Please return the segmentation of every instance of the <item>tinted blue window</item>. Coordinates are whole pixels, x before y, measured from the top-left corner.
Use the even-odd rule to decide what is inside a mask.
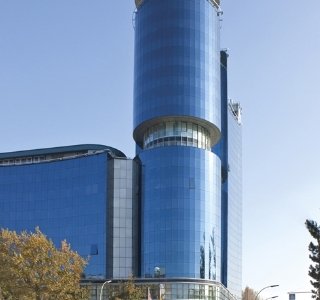
[[[66,239],[71,245],[72,249],[76,250],[81,256],[87,257],[91,254],[89,266],[85,269],[87,275],[105,275],[106,269],[106,215],[107,209],[106,204],[107,200],[106,191],[107,174],[106,170],[107,160],[106,154],[90,156],[47,163],[14,166],[6,166],[0,167],[0,227],[18,231],[26,230],[33,231],[37,225],[59,248],[61,240]]]
[[[192,116],[204,119],[220,127],[220,79],[219,30],[217,12],[209,1],[164,0],[160,1],[149,0],[145,2],[137,12],[135,28],[135,72],[134,95],[134,127],[145,121],[160,116]]]
[[[140,156],[143,168],[142,173],[142,209],[144,213],[142,221],[142,276],[153,276],[154,268],[160,267],[165,277],[186,277],[212,279],[220,280],[220,258],[221,254],[220,239],[220,161],[212,152],[191,147],[172,146],[168,147],[157,148],[142,152]]]

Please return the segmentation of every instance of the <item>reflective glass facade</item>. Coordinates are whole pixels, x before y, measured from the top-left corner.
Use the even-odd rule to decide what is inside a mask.
[[[221,281],[226,287],[228,280],[228,206],[229,208],[228,199],[228,131],[228,92],[227,69],[227,61],[228,55],[226,51],[221,51],[220,54],[221,66],[220,64],[221,80],[221,137],[219,143],[213,148],[213,152],[217,154],[221,160],[221,211],[222,217],[221,221],[222,239],[221,244],[222,248],[221,265]]]
[[[62,240],[66,239],[79,254],[85,257],[90,256],[90,263],[86,270],[87,276],[106,276],[106,261],[107,255],[106,250],[107,230],[106,226],[107,198],[106,192],[107,186],[107,153],[73,159],[33,164],[6,166],[0,167],[0,227],[18,231],[27,230],[34,231],[35,227],[39,226],[42,232],[52,239],[55,244],[59,247]]]
[[[241,295],[242,285],[241,287],[242,277],[242,150],[242,131],[238,116],[232,107],[232,103],[229,103],[228,120],[228,162],[229,166],[228,185],[228,255],[227,286],[230,291],[236,295]]]
[[[242,158],[241,109],[240,104],[232,101],[228,99],[228,86],[227,65],[228,55],[226,51],[221,51],[221,138],[219,142],[212,150],[220,157],[222,166],[221,171],[222,180],[221,183],[221,207],[222,223],[221,221],[222,233],[221,278],[221,282],[234,294],[240,297],[241,293],[242,257]]]
[[[0,153],[0,226],[18,231],[23,230],[33,230],[37,225],[58,247],[61,240],[66,239],[81,256],[90,256],[90,262],[85,271],[85,284],[91,285],[92,299],[98,299],[102,283],[107,279],[112,279],[112,283],[107,285],[103,295],[107,299],[109,286],[116,286],[131,274],[136,276],[138,284],[148,283],[153,298],[178,299],[206,299],[223,300],[241,296],[241,224],[242,220],[241,177],[241,109],[238,103],[229,102],[227,90],[227,53],[220,50],[219,0],[135,0],[137,8],[135,18],[134,122],[133,135],[136,144],[136,159],[129,159],[120,151],[111,147],[96,145],[83,145],[7,153]]]
[[[155,268],[160,268],[160,276],[169,277],[179,277],[213,279],[220,280],[220,188],[220,162],[214,154],[208,151],[191,147],[174,146],[155,148],[141,153],[140,158],[142,162],[142,199],[143,215],[141,232],[142,236],[142,277],[153,277]]]
[[[137,9],[135,17],[135,61],[134,84],[134,130],[133,135],[136,142],[137,156],[140,160],[142,168],[141,189],[141,278],[165,277],[169,280],[173,278],[192,278],[196,280],[216,280],[226,286],[236,297],[241,297],[241,128],[238,116],[229,104],[227,92],[227,54],[223,50],[220,55],[219,17],[220,1],[202,0],[136,0]],[[175,299],[183,298],[189,299],[189,292],[182,289]]]
[[[0,153],[0,228],[6,228],[20,232],[24,230],[33,231],[37,226],[59,247],[62,240],[66,239],[74,250],[84,257],[89,257],[89,263],[85,270],[85,279],[92,280],[102,280],[106,278],[126,278],[132,274],[137,275],[139,267],[138,238],[139,233],[138,208],[139,164],[128,158],[120,151],[110,147],[99,145],[78,145],[74,146],[6,153]]]
[[[137,143],[137,153],[142,165],[141,216],[142,221],[141,234],[141,277],[159,276],[169,278],[179,277],[215,280],[220,280],[221,246],[221,163],[219,158],[210,148],[218,141],[220,133],[220,65],[218,8],[210,1],[163,0],[165,1],[146,0],[141,2],[136,13],[135,30],[134,136]]]
[[[219,22],[216,8],[210,1],[204,0],[199,1],[171,0],[156,1],[152,0],[145,0],[136,12],[135,23],[135,62],[134,85],[134,120],[135,136],[139,126],[147,126],[144,123],[156,118],[168,116],[185,116],[207,121],[209,126],[217,130],[220,126],[220,85]],[[140,138],[136,136],[136,141]]]

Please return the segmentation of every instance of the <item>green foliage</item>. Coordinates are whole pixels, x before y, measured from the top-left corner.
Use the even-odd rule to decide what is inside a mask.
[[[317,299],[315,300],[320,300],[320,228],[315,221],[311,220],[306,220],[305,224],[308,230],[311,235],[316,241],[316,243],[310,242],[309,247],[310,254],[309,257],[313,263],[313,264],[310,265],[308,274],[312,278],[311,283],[314,288],[312,291],[312,298]]]
[[[89,293],[87,289],[80,287],[80,279],[87,261],[80,257],[76,252],[72,251],[69,244],[65,241],[62,242],[61,249],[57,249],[51,241],[37,228],[34,233],[23,232],[19,234],[14,231],[4,230],[0,230],[0,299],[13,300],[17,299],[26,300],[53,300],[57,299],[72,300],[80,300],[88,299]]]

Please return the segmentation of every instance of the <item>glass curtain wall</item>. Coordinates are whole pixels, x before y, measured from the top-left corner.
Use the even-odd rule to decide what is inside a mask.
[[[33,231],[37,225],[41,231],[49,237],[59,248],[62,240],[66,239],[77,252],[84,257],[90,256],[90,262],[85,271],[86,277],[106,277],[106,243],[108,239],[106,235],[107,187],[107,152],[100,154],[52,162],[7,166],[0,167],[0,227],[18,231],[26,230]]]
[[[220,133],[220,71],[219,20],[216,6],[212,1],[202,0],[147,0],[139,1],[135,19],[135,59],[134,92],[134,137],[137,144],[137,153],[142,165],[141,211],[142,215],[141,246],[141,277],[184,277],[215,280],[220,280],[221,246],[221,160],[211,151],[211,147],[218,141]]]

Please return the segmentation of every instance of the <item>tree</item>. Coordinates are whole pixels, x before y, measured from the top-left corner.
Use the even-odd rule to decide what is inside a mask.
[[[246,286],[244,290],[242,292],[242,300],[255,300],[257,293],[256,291],[251,288],[247,286]]]
[[[69,300],[88,299],[89,291],[85,288],[80,286],[80,279],[87,261],[71,250],[70,246],[65,240],[61,244],[61,249],[57,249],[52,242],[37,227],[34,233],[29,233],[25,231],[19,234],[14,231],[4,230],[0,230],[0,298],[8,299],[39,300],[51,300],[60,299]]]
[[[136,285],[134,282],[134,277],[130,276],[127,281],[125,281],[121,283],[111,292],[112,296],[109,298],[115,300],[120,300],[124,299],[129,300],[138,300],[145,299],[146,295],[146,287],[141,285]]]
[[[314,288],[311,292],[312,292],[312,298],[315,298],[316,300],[320,300],[320,226],[318,226],[316,222],[312,220],[306,220],[305,224],[308,230],[311,235],[316,241],[316,243],[310,242],[308,249],[309,249],[310,253],[309,257],[314,264],[310,265],[308,274],[313,279],[310,282]]]

